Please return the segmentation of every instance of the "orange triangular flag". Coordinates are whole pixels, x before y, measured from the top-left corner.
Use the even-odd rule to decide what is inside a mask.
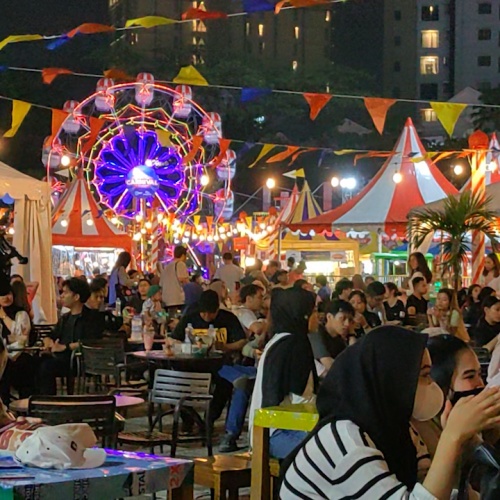
[[[287,146],[286,150],[271,157],[265,162],[267,163],[271,163],[283,161],[290,157],[300,149],[298,146]]]
[[[105,120],[93,117],[90,117],[90,133],[83,146],[81,151],[85,155],[88,151],[94,145],[98,135],[101,129],[105,122]]]
[[[213,216],[206,216],[207,229],[210,230],[213,223]]]
[[[120,69],[115,68],[111,68],[109,69],[104,71],[103,74],[106,78],[108,78],[112,79],[116,81],[124,81],[126,81],[124,82],[136,80],[131,76],[129,75],[124,71]]]
[[[219,141],[219,152],[217,156],[210,164],[210,168],[215,168],[220,165],[220,164],[224,159],[231,142],[231,140],[222,138],[220,138]]]
[[[56,136],[64,121],[67,117],[69,113],[66,112],[58,109],[52,109],[52,116],[51,133],[52,137]]]
[[[43,83],[47,84],[51,84],[56,77],[60,75],[67,74],[72,74],[73,72],[67,69],[63,68],[45,68],[43,69],[42,70],[42,77]]]
[[[310,107],[310,119],[315,120],[318,115],[325,105],[329,102],[333,95],[328,94],[310,93],[304,93],[303,95],[305,99],[308,103]]]
[[[396,99],[380,98],[375,98],[365,97],[364,100],[365,106],[370,115],[375,126],[379,134],[383,134],[386,118],[387,113],[390,108],[396,101]]]
[[[195,158],[203,142],[203,137],[201,136],[194,136],[192,142],[192,147],[191,149],[183,159],[183,164],[186,165],[193,161]]]
[[[315,150],[317,148],[305,148],[304,150],[298,151],[293,154],[291,159],[288,165],[292,165],[295,162],[299,155],[301,155],[301,154]]]
[[[78,34],[93,34],[98,33],[115,31],[115,28],[112,26],[95,23],[83,23],[66,34],[67,37],[71,38]]]

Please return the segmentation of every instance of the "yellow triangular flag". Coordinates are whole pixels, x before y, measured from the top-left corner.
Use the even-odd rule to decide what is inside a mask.
[[[11,138],[9,137],[14,137],[31,107],[31,104],[23,101],[13,100],[12,115],[12,122],[11,127],[6,133],[5,131],[4,137]]]
[[[247,216],[245,219],[247,227],[250,228],[252,228],[253,218],[252,216]]]
[[[430,102],[431,107],[435,112],[437,117],[450,137],[454,134],[453,133],[456,123],[459,117],[463,111],[467,106],[467,104],[448,103],[436,102]]]
[[[24,42],[43,39],[44,38],[40,35],[36,34],[32,35],[12,35],[7,37],[0,42],[0,50],[1,50],[8,44],[20,42]]]
[[[141,18],[131,19],[126,21],[125,27],[136,26],[140,26],[146,28],[151,28],[156,26],[173,24],[177,22],[176,20],[160,16],[146,16]]]
[[[173,80],[174,83],[179,84],[193,85],[202,86],[207,86],[208,82],[198,71],[194,66],[190,65],[191,66],[185,66],[181,68],[177,76]]]
[[[297,178],[305,178],[305,170],[303,168],[299,168],[301,169],[296,170],[296,174],[295,174]]]
[[[172,134],[171,132],[160,129],[156,129],[156,133],[159,141],[162,146],[167,147],[171,147],[172,145],[171,138]]]
[[[249,169],[253,168],[258,162],[272,150],[275,146],[274,144],[264,144],[258,156],[254,162],[252,164],[248,166]]]
[[[201,217],[200,215],[195,215],[193,217],[193,221],[196,228],[200,223]]]

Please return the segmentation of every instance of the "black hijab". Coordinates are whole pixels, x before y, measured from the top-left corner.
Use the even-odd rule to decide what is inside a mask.
[[[413,488],[417,480],[417,466],[416,451],[410,435],[409,424],[412,414],[423,352],[426,346],[427,336],[394,326],[383,326],[376,329],[339,355],[320,388],[317,400],[317,406],[320,418],[316,431],[327,422],[349,420],[358,425],[363,432],[367,433],[384,456],[392,473],[409,488]]]
[[[279,405],[289,393],[303,395],[311,372],[314,378],[315,392],[317,387],[317,380],[313,352],[308,336],[309,318],[314,311],[315,303],[315,297],[313,293],[300,288],[291,288],[286,290],[275,289],[272,295],[270,309],[272,325],[274,334],[285,333],[291,334],[275,342],[266,354],[264,366],[262,390],[262,407],[266,407]]]

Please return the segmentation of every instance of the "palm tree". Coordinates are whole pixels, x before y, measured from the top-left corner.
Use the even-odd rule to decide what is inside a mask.
[[[412,245],[418,248],[428,236],[438,231],[442,233],[441,249],[444,258],[441,264],[444,272],[448,270],[453,277],[455,293],[456,294],[463,264],[467,262],[467,253],[470,249],[470,244],[467,238],[467,233],[479,231],[489,238],[494,249],[497,245],[496,224],[497,213],[489,209],[490,198],[483,201],[477,196],[473,196],[470,191],[462,192],[458,197],[450,196],[444,201],[444,205],[441,210],[425,209],[415,211],[410,216],[408,227]]]

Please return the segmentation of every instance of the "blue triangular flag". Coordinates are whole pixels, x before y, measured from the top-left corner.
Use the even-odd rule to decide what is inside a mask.
[[[53,40],[46,45],[47,50],[54,50],[65,44],[69,39],[70,38],[65,35],[63,35]]]
[[[274,11],[275,7],[275,3],[270,0],[243,0],[243,10],[246,12],[272,11]]]
[[[271,89],[259,88],[242,88],[240,101],[243,103],[253,101],[260,98],[270,94],[272,91]]]

